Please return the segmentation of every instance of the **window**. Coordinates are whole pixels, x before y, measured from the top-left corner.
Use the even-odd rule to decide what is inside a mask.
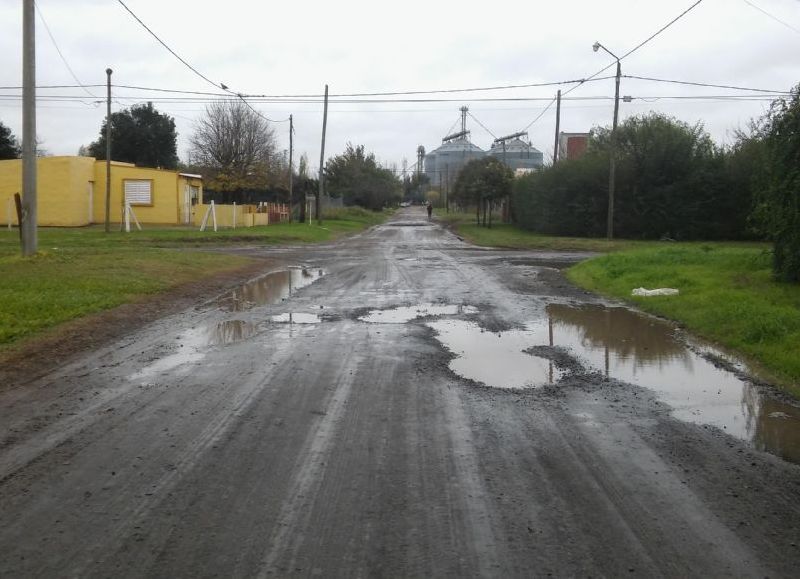
[[[152,180],[129,180],[125,179],[124,183],[125,203],[132,205],[152,205]]]

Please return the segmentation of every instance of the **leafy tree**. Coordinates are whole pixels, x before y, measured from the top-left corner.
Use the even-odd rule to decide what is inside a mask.
[[[276,164],[280,164],[281,160],[276,154],[276,141],[273,131],[266,120],[241,100],[222,100],[213,102],[206,107],[205,114],[195,125],[195,131],[190,140],[190,162],[204,168],[203,173],[210,188],[231,194],[245,189],[263,187],[269,184],[271,177],[277,174]]]
[[[177,134],[173,117],[158,112],[149,101],[147,104],[137,105],[111,115],[111,131],[112,159],[119,161],[133,163],[139,166],[175,169],[178,163],[177,148]],[[99,139],[89,145],[89,154],[98,159],[106,159],[106,120],[101,127]]]
[[[414,172],[411,176],[406,175],[403,180],[403,197],[406,201],[418,203],[424,201],[426,197],[425,192],[430,182],[429,177],[423,173]]]
[[[487,209],[489,214],[488,226],[491,227],[492,209],[496,202],[510,195],[512,190],[513,172],[501,161],[494,157],[486,157],[470,161],[460,170],[454,186],[453,196],[454,200],[464,205],[470,205],[475,204],[477,208],[477,220],[480,225],[480,215],[483,210],[483,225],[487,226]]]
[[[0,160],[19,158],[21,153],[20,147],[15,136],[12,133],[11,129],[7,127],[0,121]]]
[[[757,194],[757,203],[754,215],[762,229],[774,242],[773,267],[776,277],[781,280],[795,283],[800,282],[800,85],[797,85],[789,99],[780,99],[774,102],[764,120],[765,143],[764,168],[761,187]]]
[[[357,205],[376,211],[400,201],[402,195],[401,184],[395,176],[394,172],[379,165],[373,153],[366,153],[363,145],[355,146],[348,142],[345,152],[330,159],[327,164],[325,175],[327,189],[332,197],[342,197],[346,205]]]
[[[618,127],[615,222],[615,231],[618,236],[632,238],[740,238],[747,235],[746,219],[751,207],[749,187],[740,187],[735,196],[731,194],[731,182],[735,174],[726,152],[716,147],[701,125],[690,125],[661,114],[651,114],[629,118]],[[571,235],[602,235],[605,231],[608,194],[608,160],[610,137],[610,128],[594,128],[587,154],[577,160],[566,161],[519,180],[515,186],[514,209],[522,226],[545,233]]]

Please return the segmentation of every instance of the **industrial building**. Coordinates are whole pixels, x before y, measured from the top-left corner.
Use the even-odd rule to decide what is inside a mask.
[[[492,156],[502,161],[516,173],[520,170],[528,171],[540,169],[543,164],[543,153],[524,140],[528,133],[520,132],[494,140],[488,152],[470,142],[470,132],[466,128],[467,107],[462,107],[462,124],[461,131],[444,137],[441,146],[425,154],[422,146],[417,152],[421,154],[423,171],[432,187],[451,189],[461,168],[472,160]]]

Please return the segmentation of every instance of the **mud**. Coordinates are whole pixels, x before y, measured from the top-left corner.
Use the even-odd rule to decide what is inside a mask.
[[[207,287],[189,299],[179,295],[148,322],[131,309],[132,328],[43,368],[5,368],[20,379],[0,393],[0,577],[71,576],[379,577],[682,576],[793,577],[799,564],[800,467],[781,458],[788,436],[782,432],[770,443],[775,427],[793,423],[792,409],[770,406],[769,397],[746,402],[743,386],[721,396],[710,385],[718,376],[702,363],[740,379],[747,373],[718,368],[657,321],[632,317],[568,284],[556,268],[582,259],[582,255],[489,250],[471,247],[437,225],[395,227],[391,223],[323,247],[225,248],[263,260],[257,278],[307,263],[325,274],[305,286],[247,294],[238,278],[210,294]],[[359,317],[427,304],[435,306],[468,305],[476,310],[403,317],[402,323],[367,323]],[[538,366],[521,374],[521,388],[490,387],[482,382],[530,363]],[[719,421],[718,408],[732,417],[737,394],[753,429]],[[399,213],[394,222],[426,222],[419,207]],[[285,323],[299,315],[318,316],[317,323]],[[455,368],[460,358],[479,368]]]

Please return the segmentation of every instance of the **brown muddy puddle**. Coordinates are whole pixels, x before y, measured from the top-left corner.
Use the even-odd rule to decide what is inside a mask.
[[[426,324],[436,331],[438,339],[456,355],[449,366],[458,375],[498,388],[515,389],[541,386],[558,380],[563,374],[550,360],[523,352],[531,347],[552,346],[567,350],[587,367],[610,377],[651,389],[672,408],[672,415],[678,419],[698,424],[715,426],[736,437],[795,463],[800,463],[800,408],[767,397],[758,387],[740,379],[733,372],[719,367],[685,346],[675,335],[675,329],[667,323],[623,308],[586,307],[578,308],[551,303],[546,309],[546,319],[526,324],[525,329],[498,333],[487,332],[473,322],[460,320],[436,320]],[[739,367],[743,367],[720,352],[703,345],[695,344],[697,349],[727,360]]]
[[[324,270],[317,268],[307,268],[298,266],[270,273],[250,281],[220,298],[220,306],[228,311],[235,312],[243,311],[253,307],[278,303],[292,296],[294,292],[313,283],[324,275]]]

